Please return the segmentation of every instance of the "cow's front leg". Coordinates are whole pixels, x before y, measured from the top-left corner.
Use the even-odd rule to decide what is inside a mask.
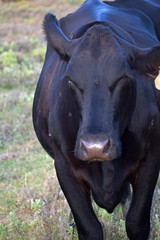
[[[129,209],[131,202],[131,197],[132,199],[131,193],[130,186],[129,182],[126,182],[123,189],[123,193],[121,201],[121,204],[124,218],[126,218],[127,213]]]
[[[73,172],[72,166],[67,162],[64,156],[60,153],[56,154],[55,155],[55,165],[57,173],[57,174],[60,184],[65,196],[66,197],[71,209],[75,220],[78,232],[79,240],[103,240],[103,233],[101,225],[98,220],[93,210],[90,198],[90,195],[87,186],[84,185],[80,183]]]
[[[150,213],[154,189],[156,184],[159,172],[159,166],[158,161],[153,160],[153,158],[149,157],[145,162],[141,163],[141,166],[140,166],[134,181],[135,181],[133,185],[133,193],[131,205],[126,218],[126,228],[128,236],[130,240],[147,240],[149,235],[150,229]]]

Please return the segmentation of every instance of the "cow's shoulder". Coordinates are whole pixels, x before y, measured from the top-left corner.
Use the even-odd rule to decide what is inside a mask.
[[[68,15],[60,20],[60,25],[62,30],[67,37],[72,38],[78,30],[82,28],[86,25],[90,26],[95,22],[103,22],[115,24],[119,27],[124,31],[128,32],[135,40],[139,46],[149,47],[154,41],[154,39],[156,36],[153,23],[151,19],[147,15],[141,11],[137,9],[131,9],[121,8],[104,3],[98,0],[88,0],[76,11],[73,13]]]
[[[106,1],[102,1],[105,3],[113,6],[120,7],[126,7],[130,8],[141,7],[143,6],[144,9],[147,5],[153,6],[152,7],[156,6],[154,7],[159,7],[160,5],[160,4],[159,0],[133,0],[135,1],[131,0],[114,0],[116,1],[104,0]]]
[[[113,6],[117,8],[135,9],[140,11],[147,15],[151,20],[153,22],[156,33],[158,38],[160,39],[160,31],[159,27],[160,21],[160,13],[159,15],[160,9],[160,1],[158,0],[133,0],[135,1],[129,0],[117,0],[113,2],[109,1],[103,1],[108,5]]]
[[[99,12],[99,9],[106,8],[105,4],[101,2],[98,0],[87,0],[74,12],[60,19],[60,24],[61,28],[66,36],[69,37],[71,33],[76,31],[82,26],[95,21],[97,20],[96,11]]]

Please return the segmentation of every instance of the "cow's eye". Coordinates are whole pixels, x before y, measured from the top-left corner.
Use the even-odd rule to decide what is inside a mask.
[[[128,84],[128,83],[130,79],[129,77],[124,75],[125,76],[118,78],[120,79],[116,79],[118,80],[116,81],[112,84],[111,85],[109,88],[110,92],[112,93],[116,87],[124,86],[124,85]]]
[[[67,82],[68,86],[72,88],[72,87],[76,87],[77,86],[73,83],[74,82],[69,79],[67,79]]]
[[[78,90],[79,91],[82,93],[83,93],[83,90],[78,87],[76,83],[75,83],[69,78],[68,80],[67,78],[67,83],[69,87],[76,91]]]

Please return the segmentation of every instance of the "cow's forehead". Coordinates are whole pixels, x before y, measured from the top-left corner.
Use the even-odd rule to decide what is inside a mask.
[[[79,76],[83,77],[83,79],[90,77],[90,78],[97,77],[102,79],[108,77],[116,78],[120,75],[123,75],[129,69],[127,59],[122,49],[115,47],[114,44],[103,49],[89,48],[85,50],[78,49],[78,50],[71,59],[68,67],[67,71],[69,75],[72,75],[73,79],[76,79],[78,75]]]
[[[95,65],[100,65],[102,69],[104,65],[103,63],[107,64],[109,66],[111,64],[117,65],[115,64],[121,65],[125,60],[125,56],[124,51],[117,40],[112,32],[108,27],[104,27],[104,26],[99,25],[91,28],[82,38],[80,42],[76,48],[74,53],[70,62],[72,65],[76,65],[82,67],[84,67],[84,65],[88,66],[88,64],[89,64],[91,68],[91,64],[95,69]]]
[[[70,75],[72,79],[76,79],[81,78],[81,81],[85,80],[89,81],[89,79],[93,80],[94,78],[99,79],[105,80],[110,79],[116,79],[120,76],[124,75],[129,69],[127,59],[125,55],[124,50],[121,46],[108,27],[103,26],[99,25],[91,28],[84,36],[75,50],[73,55],[70,60],[67,70],[67,75]]]
[[[102,25],[95,25],[85,33],[81,40],[77,49],[78,52],[83,54],[87,51],[94,55],[96,54],[100,56],[104,54],[102,53],[106,54],[106,50],[109,53],[111,50],[113,54],[114,49],[117,53],[119,49],[120,51],[120,46],[113,33],[110,29],[109,27],[106,27]]]

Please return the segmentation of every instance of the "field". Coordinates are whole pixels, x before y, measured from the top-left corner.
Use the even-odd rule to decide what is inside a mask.
[[[43,64],[46,48],[46,44],[41,26],[42,21],[45,14],[51,10],[59,18],[75,10],[80,4],[82,0],[35,0],[33,1],[21,1],[6,3],[0,2],[0,240],[77,240],[76,229],[74,223],[70,224],[69,220],[70,212],[68,205],[59,186],[54,168],[54,161],[44,151],[41,147],[35,135],[32,124],[32,105],[34,93],[41,69]],[[110,215],[103,210],[98,208],[93,202],[94,209],[104,227],[104,233],[107,239],[112,240],[123,240],[127,239],[125,231],[125,223],[120,205],[116,208],[114,213]],[[159,180],[154,196],[152,216],[152,228],[150,240],[160,240],[160,182]]]

